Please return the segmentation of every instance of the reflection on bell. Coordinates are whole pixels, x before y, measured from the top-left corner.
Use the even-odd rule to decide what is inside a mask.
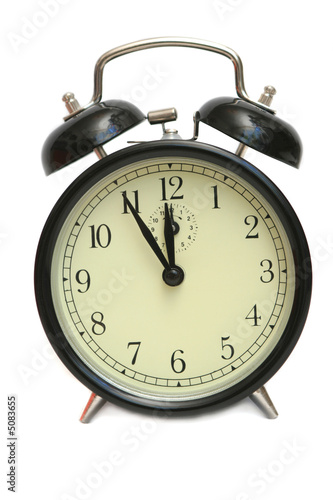
[[[45,172],[48,175],[70,164],[92,152],[96,148],[111,140],[117,136],[142,122],[146,116],[134,105],[128,102],[121,100],[109,100],[97,104],[87,109],[65,122],[52,132],[47,139],[44,144],[42,152],[42,161]]]
[[[302,146],[300,138],[295,129],[290,125],[274,115],[250,103],[238,98],[228,97],[218,97],[207,102],[200,108],[196,119],[222,132],[240,142],[264,154],[295,167],[299,166],[302,154]]]

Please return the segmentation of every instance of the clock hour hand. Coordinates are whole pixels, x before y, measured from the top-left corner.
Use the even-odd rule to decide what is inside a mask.
[[[167,202],[164,205],[165,218],[164,229],[164,234],[170,268],[169,270],[165,269],[163,273],[163,278],[166,284],[170,286],[176,286],[180,285],[183,281],[185,276],[183,269],[175,264],[175,254],[174,235],[178,233],[179,229],[178,224],[174,222],[172,210],[172,206],[170,203],[170,212]]]
[[[175,256],[174,235],[174,231],[171,216],[172,218],[172,205],[170,205],[170,213],[169,208],[167,203],[165,203],[164,208],[165,215],[164,234],[167,251],[170,268],[175,268]]]
[[[141,218],[129,200],[125,193],[122,193],[127,205],[131,212],[140,229],[142,234],[153,251],[163,266],[165,270],[169,271],[171,268],[167,260],[155,239],[153,235],[147,226]]]

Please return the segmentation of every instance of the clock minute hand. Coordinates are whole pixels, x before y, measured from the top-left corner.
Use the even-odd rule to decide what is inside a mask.
[[[174,233],[173,226],[171,218],[172,216],[172,212],[170,216],[168,205],[166,202],[164,206],[165,215],[164,234],[167,251],[168,255],[169,263],[170,267],[173,268],[175,267],[175,254],[174,237]],[[170,211],[172,210],[170,204]]]
[[[160,248],[151,232],[147,226],[141,218],[127,197],[125,193],[122,193],[127,205],[131,212],[140,229],[142,234],[149,245],[165,269],[169,271],[171,268],[161,249]]]

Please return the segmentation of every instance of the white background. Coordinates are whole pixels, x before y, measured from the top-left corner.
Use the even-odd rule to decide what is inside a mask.
[[[49,500],[155,498],[229,500],[311,498],[329,498],[332,489],[331,474],[332,419],[331,414],[332,290],[331,283],[333,262],[331,124],[330,72],[332,41],[330,1],[199,0],[138,1],[18,0],[1,4],[2,53],[1,102],[2,139],[0,237],[1,328],[0,469],[1,498],[14,497],[7,489],[7,395],[16,394],[18,406],[17,499]],[[292,203],[306,232],[312,253],[314,272],[313,300],[305,330],[290,358],[266,386],[280,414],[277,420],[267,420],[249,399],[228,408],[196,416],[156,418],[106,404],[90,425],[83,425],[77,420],[90,394],[53,355],[39,321],[34,299],[33,272],[35,251],[44,222],[56,200],[77,175],[96,160],[93,155],[50,177],[43,176],[40,154],[44,140],[66,113],[61,97],[67,91],[74,91],[82,105],[89,102],[93,89],[93,67],[99,56],[109,49],[128,42],[158,36],[185,36],[211,40],[233,48],[243,60],[247,93],[256,100],[265,84],[273,84],[278,91],[272,106],[297,129],[304,143],[304,155],[300,171],[251,151],[247,157],[275,181]],[[202,51],[174,48],[145,51],[116,60],[106,68],[103,99],[126,98],[144,111],[174,106],[179,110],[178,130],[185,139],[192,136],[192,113],[209,99],[221,95],[235,95],[232,63],[225,58]],[[108,153],[125,146],[127,141],[160,138],[160,127],[143,124],[108,144]],[[200,140],[235,150],[236,143],[203,125]]]

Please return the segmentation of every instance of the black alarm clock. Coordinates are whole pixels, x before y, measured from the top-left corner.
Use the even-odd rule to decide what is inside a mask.
[[[95,150],[99,159],[73,182],[54,206],[41,235],[35,263],[35,292],[40,318],[48,338],[57,354],[74,376],[93,392],[81,419],[86,422],[104,401],[128,405],[177,411],[207,407],[214,404],[227,405],[250,395],[273,419],[277,413],[263,386],[287,359],[301,334],[309,309],[312,277],[309,250],[302,227],[290,203],[269,178],[242,157],[247,146],[296,168],[300,165],[302,146],[295,129],[276,116],[270,105],[275,89],[267,86],[258,102],[250,100],[245,90],[241,60],[235,52],[219,44],[187,38],[155,38],[121,46],[103,54],[95,66],[95,86],[92,100],[82,108],[70,92],[63,97],[70,115],[45,141],[42,158],[46,174],[54,173]],[[117,57],[139,50],[172,46],[208,50],[228,57],[234,65],[237,97],[217,97],[204,104],[194,115],[194,131],[191,140],[183,140],[175,129],[166,128],[166,124],[178,118],[174,107],[144,114],[133,104],[120,100],[101,101],[103,71],[106,63]],[[147,119],[151,124],[162,123],[163,133],[161,140],[142,142],[107,155],[102,145]],[[197,141],[201,121],[241,142],[235,153]],[[305,262],[307,274],[299,272]]]

